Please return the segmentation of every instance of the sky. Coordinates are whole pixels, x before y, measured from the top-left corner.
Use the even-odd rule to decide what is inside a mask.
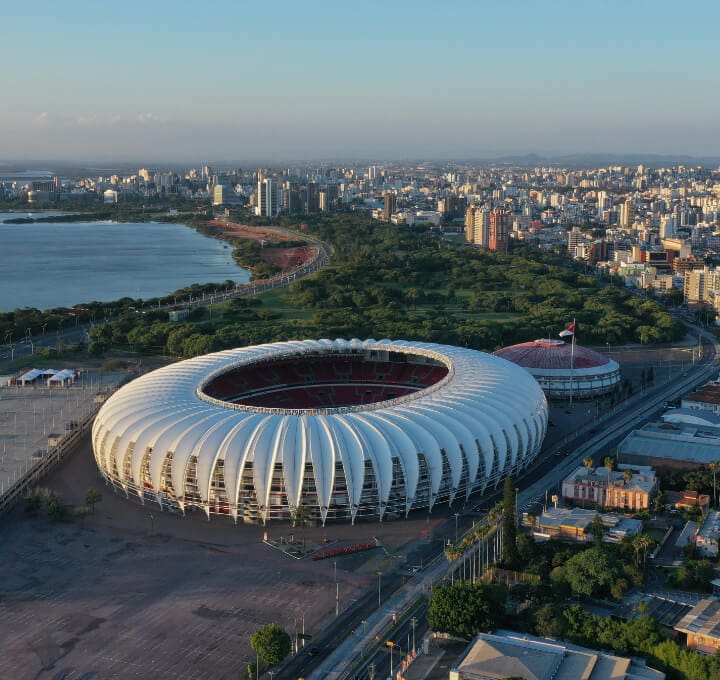
[[[38,0],[3,4],[0,20],[0,160],[137,161],[202,161],[364,159],[472,159],[531,153],[550,155],[604,153],[686,154],[696,156],[720,156],[720,56],[717,39],[720,5],[717,1],[573,0],[395,0],[352,2],[316,0],[209,0],[205,2],[128,0],[110,5],[92,0]]]

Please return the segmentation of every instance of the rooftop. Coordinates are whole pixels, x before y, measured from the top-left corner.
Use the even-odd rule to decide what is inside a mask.
[[[572,370],[603,368],[603,372],[617,370],[619,366],[615,361],[604,355],[576,344],[573,349],[572,344],[556,339],[539,339],[534,341],[522,343],[500,349],[494,354],[528,369],[570,370],[572,358]]]
[[[720,435],[717,430],[694,425],[663,423],[654,422],[646,425],[642,428],[631,432],[618,446],[618,453],[621,457],[627,455],[639,455],[654,458],[662,458],[702,464],[707,464],[720,458]]]
[[[674,629],[687,634],[692,634],[704,637],[716,639],[720,639],[720,600],[713,598],[705,598],[696,604],[676,625]]]
[[[620,469],[611,471],[609,475],[610,486],[638,492],[650,493],[655,489],[656,479],[654,471],[646,466],[620,466]],[[579,484],[602,487],[608,487],[608,471],[606,467],[590,468],[580,466],[562,482],[568,484]],[[625,481],[624,477],[626,470],[630,470],[632,476],[629,481]]]
[[[450,673],[451,680],[462,678],[474,680],[498,680],[514,676],[530,680],[637,680],[641,678],[661,680],[666,676],[662,673],[649,668],[640,660],[621,657],[562,642],[498,629],[494,634],[479,634],[469,646]]]
[[[690,402],[703,403],[720,404],[720,383],[709,383],[699,388],[690,395],[682,399],[683,402],[689,401]]]
[[[702,524],[698,530],[696,536],[701,538],[707,541],[712,540],[718,542],[720,538],[720,511],[711,511],[707,513]]]

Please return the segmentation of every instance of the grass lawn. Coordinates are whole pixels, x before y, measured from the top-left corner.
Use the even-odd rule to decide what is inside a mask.
[[[662,529],[656,528],[652,528],[645,531],[649,536],[659,543],[663,538],[666,532],[667,531]]]
[[[315,315],[316,311],[299,309],[291,300],[289,292],[287,288],[276,288],[258,296],[262,303],[260,306],[250,308],[259,311],[264,311],[278,315],[282,318],[289,319],[310,319]]]

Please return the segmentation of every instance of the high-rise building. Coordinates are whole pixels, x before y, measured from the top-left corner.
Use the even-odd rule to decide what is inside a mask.
[[[217,184],[213,190],[213,205],[223,205],[226,200],[226,189],[225,185]]]
[[[572,258],[577,257],[576,249],[579,245],[585,241],[585,238],[581,231],[580,227],[574,226],[568,234],[568,255]]]
[[[598,191],[597,196],[598,205],[597,206],[597,218],[602,219],[605,211],[611,207],[612,203],[611,199],[607,192],[603,191]]]
[[[256,215],[261,216],[271,217],[278,214],[278,198],[277,183],[272,179],[259,177],[258,183],[256,207],[255,209]]]
[[[305,213],[305,194],[304,189],[300,183],[287,181],[284,185],[282,209],[285,212],[293,214]]]
[[[306,213],[315,213],[320,212],[320,185],[316,182],[308,182],[306,189]]]
[[[692,270],[685,271],[684,288],[684,294],[687,302],[711,302],[713,298],[710,292],[720,291],[720,270],[710,268],[706,266],[702,269]]]
[[[392,214],[395,214],[397,207],[397,195],[393,192],[386,192],[384,195],[384,199],[383,220],[386,222],[390,222]]]
[[[465,231],[467,241],[486,248],[489,247],[489,221],[490,211],[481,205],[476,203],[468,207],[465,214]]]
[[[452,219],[462,217],[465,212],[467,204],[466,198],[463,196],[458,196],[453,193],[438,200],[438,211],[442,214],[444,219]]]
[[[506,251],[508,246],[508,235],[510,223],[510,214],[506,209],[496,208],[490,212],[489,219],[489,240],[488,249],[495,251]]]
[[[661,239],[664,239],[673,237],[675,233],[675,218],[671,215],[666,215],[661,218],[660,222],[660,226],[659,233]]]
[[[620,227],[627,228],[631,226],[634,222],[635,213],[634,208],[633,202],[629,199],[621,204],[620,215]]]

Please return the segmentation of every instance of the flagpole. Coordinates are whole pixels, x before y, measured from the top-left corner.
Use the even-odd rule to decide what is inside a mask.
[[[573,332],[571,342],[570,372],[570,397],[569,404],[572,408],[573,398],[573,388],[574,354],[575,340],[576,322],[574,317],[573,322]]]

